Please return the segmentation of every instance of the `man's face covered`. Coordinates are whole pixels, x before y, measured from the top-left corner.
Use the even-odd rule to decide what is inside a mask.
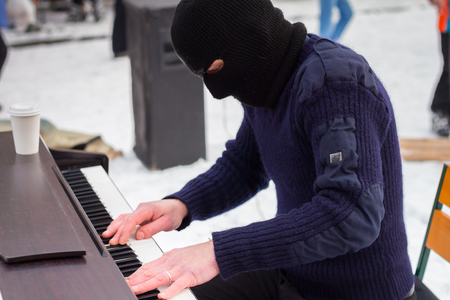
[[[282,12],[278,9],[273,7],[270,0],[182,0],[177,7],[171,29],[172,41],[175,51],[189,69],[195,74],[203,78],[205,84],[213,96],[219,100],[231,95],[246,105],[257,107],[270,107],[276,102],[280,91],[276,91],[277,95],[273,95],[273,85],[283,64],[290,47],[294,26],[284,19]],[[223,60],[224,64],[221,70],[212,75],[206,73],[211,64],[218,59]]]

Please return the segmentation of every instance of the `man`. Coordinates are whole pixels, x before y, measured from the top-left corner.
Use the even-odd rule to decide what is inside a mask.
[[[449,137],[450,129],[450,86],[449,63],[450,50],[449,52],[450,35],[449,18],[450,5],[448,0],[429,0],[432,5],[436,6],[439,14],[438,29],[440,33],[440,37],[441,49],[443,64],[440,79],[436,86],[430,108],[432,113],[432,130],[438,135],[444,137]]]
[[[172,40],[175,51],[192,72],[202,77],[206,86],[215,98],[220,99],[231,95],[243,103],[244,117],[236,139],[228,142],[226,150],[211,169],[189,182],[182,190],[159,201],[140,204],[134,213],[121,216],[108,227],[103,237],[112,237],[110,244],[124,244],[136,226],[141,225],[136,234],[137,239],[148,238],[158,232],[185,228],[192,221],[210,218],[238,206],[266,187],[272,179],[277,189],[278,212],[273,219],[211,234],[213,239],[205,243],[167,252],[163,257],[146,264],[127,280],[135,294],[172,282],[172,286],[158,296],[167,299],[186,287],[191,287],[199,299],[402,299],[414,299],[414,280],[408,255],[403,215],[401,161],[393,110],[387,93],[363,57],[340,45],[307,32],[302,23],[292,24],[285,20],[281,11],[273,7],[269,0],[182,0],[177,7],[171,29]]]

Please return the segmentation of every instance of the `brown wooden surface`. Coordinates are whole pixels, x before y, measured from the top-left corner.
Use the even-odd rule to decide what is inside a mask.
[[[74,208],[60,184],[53,170],[56,165],[46,146],[41,141],[39,154],[24,156],[15,154],[13,140],[11,132],[0,133],[0,167],[4,170],[12,169],[14,165],[31,164],[38,164],[47,181],[65,216],[70,222],[83,247],[86,251],[86,255],[79,257],[44,259],[8,264],[0,260],[0,292],[3,300],[42,299],[48,300],[59,299],[82,300],[99,299],[137,299],[128,287],[122,275],[110,255],[102,256],[80,220]],[[0,211],[4,208],[3,199],[0,203]]]
[[[39,164],[35,163],[17,164],[6,166],[0,166],[0,201],[1,205],[0,214],[0,255],[5,262],[12,263],[43,258],[64,257],[85,255],[86,252],[70,222],[66,217],[57,197],[53,192]]]
[[[440,210],[435,210],[430,228],[429,234],[427,240],[426,247],[434,251],[445,259],[450,262],[450,217]]]
[[[402,158],[405,160],[416,161],[426,161],[430,160],[441,161],[450,161],[450,139],[446,138],[438,138],[434,139],[400,139],[400,146]]]

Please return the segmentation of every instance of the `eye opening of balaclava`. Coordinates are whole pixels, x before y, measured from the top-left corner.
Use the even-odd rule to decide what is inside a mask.
[[[302,23],[292,24],[284,19],[282,12],[273,6],[270,0],[181,0],[176,9],[171,30],[172,41],[175,51],[191,72],[203,78],[204,83],[213,96],[219,100],[231,95],[248,106],[270,108],[276,103],[293,71],[306,36],[306,29]],[[224,67],[214,75],[205,74],[207,70],[216,59],[223,59]]]

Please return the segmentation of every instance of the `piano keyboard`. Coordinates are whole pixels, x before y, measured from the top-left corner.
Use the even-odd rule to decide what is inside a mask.
[[[89,219],[99,235],[105,230],[112,220],[117,218],[120,214],[129,213],[133,211],[104,170],[101,166],[95,166],[86,168],[62,171],[63,176],[68,183],[87,215]],[[107,249],[113,258],[125,278],[138,269],[142,264],[159,258],[163,253],[153,238],[144,240],[136,240],[133,232],[127,245],[109,246],[108,240],[102,239]],[[149,300],[158,299],[156,295],[161,291],[163,291],[170,285],[165,285],[157,289],[137,296],[141,300]],[[175,296],[170,300],[196,300],[190,289],[186,289]]]

